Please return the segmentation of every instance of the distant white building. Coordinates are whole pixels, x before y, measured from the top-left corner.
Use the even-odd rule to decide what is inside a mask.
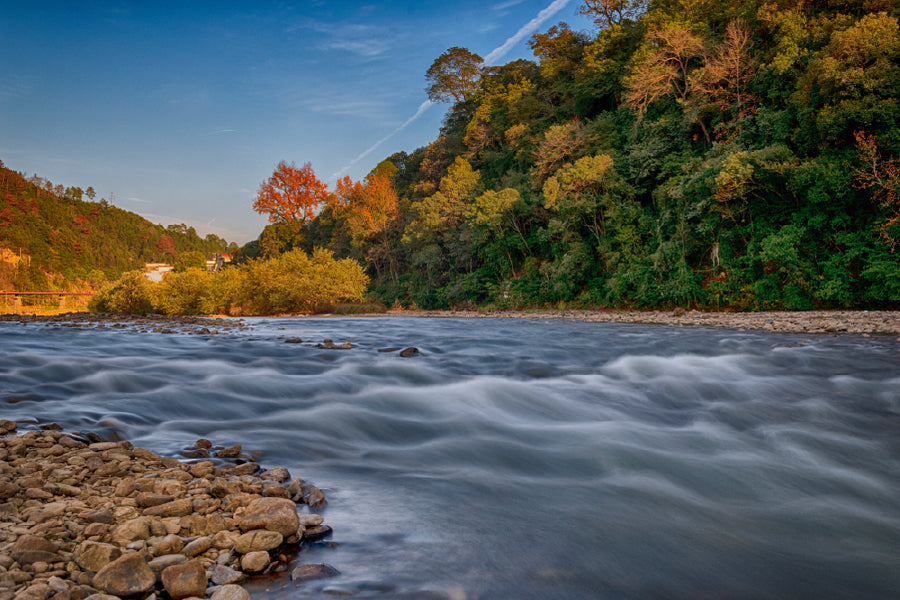
[[[165,274],[173,270],[175,266],[165,263],[145,263],[144,275],[148,280],[159,283]]]

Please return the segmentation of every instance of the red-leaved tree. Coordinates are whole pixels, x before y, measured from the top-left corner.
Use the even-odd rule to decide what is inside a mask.
[[[297,220],[302,222],[314,218],[317,210],[324,201],[328,194],[326,185],[317,178],[310,164],[306,163],[303,167],[297,168],[293,163],[289,165],[281,160],[271,176],[261,184],[253,208],[256,212],[267,215],[270,223],[287,222]]]

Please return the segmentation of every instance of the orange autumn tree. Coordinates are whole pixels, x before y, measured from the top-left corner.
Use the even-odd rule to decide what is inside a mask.
[[[335,214],[343,219],[354,245],[358,247],[369,245],[366,261],[371,262],[379,274],[386,263],[393,276],[395,272],[387,231],[399,213],[399,198],[388,177],[377,169],[361,182],[354,182],[348,175],[336,182],[335,193],[328,199]]]
[[[317,178],[309,162],[299,169],[292,162],[289,166],[285,161],[281,161],[271,176],[261,184],[253,208],[256,212],[268,215],[269,223],[279,223],[295,221],[305,222],[314,218],[318,209],[327,197],[327,186]]]

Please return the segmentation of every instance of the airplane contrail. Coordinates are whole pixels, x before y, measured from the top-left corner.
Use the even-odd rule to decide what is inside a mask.
[[[523,39],[534,32],[547,20],[558,12],[570,2],[570,0],[555,0],[548,6],[539,12],[537,16],[524,25],[501,45],[490,52],[484,59],[485,65],[492,66],[497,60],[505,55],[517,44]],[[336,181],[339,177],[347,172],[361,160],[370,154],[388,140],[414,122],[435,103],[430,100],[425,100],[419,107],[416,113],[390,133],[376,142],[356,157],[347,165],[332,175],[331,179]]]
[[[495,49],[485,57],[484,61],[487,66],[492,66],[496,60],[502,57],[518,43],[527,36],[531,34],[539,28],[543,23],[562,9],[571,0],[555,0],[549,6],[544,9],[534,18],[522,27],[512,36],[505,41],[502,45]]]
[[[425,100],[419,107],[416,113],[390,133],[379,140],[356,157],[347,165],[337,172],[331,175],[330,179],[336,180],[339,178],[361,160],[370,154],[385,142],[404,129],[417,119],[434,104],[431,100]]]

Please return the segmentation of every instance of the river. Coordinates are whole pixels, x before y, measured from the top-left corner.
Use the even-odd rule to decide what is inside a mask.
[[[321,511],[334,530],[329,543],[304,548],[298,561],[331,564],[341,576],[299,585],[283,579],[256,585],[253,600],[312,597],[497,599],[742,598],[888,598],[900,591],[900,343],[894,338],[777,334],[674,327],[509,319],[446,319],[440,318],[245,319],[248,329],[222,335],[142,334],[126,329],[74,329],[45,324],[0,323],[0,418],[17,420],[23,429],[54,421],[67,429],[121,437],[157,453],[173,456],[199,438],[259,453],[262,466],[281,466],[322,488],[329,502]],[[353,342],[350,350],[316,349],[323,338]],[[408,359],[379,348],[417,346],[422,355]]]

